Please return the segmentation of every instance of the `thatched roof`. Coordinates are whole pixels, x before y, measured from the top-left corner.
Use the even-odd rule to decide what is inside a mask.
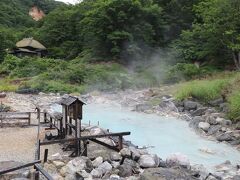
[[[37,41],[32,38],[24,38],[24,39],[16,43],[17,48],[21,48],[30,47],[37,49],[46,50],[46,46],[45,48],[41,43]]]

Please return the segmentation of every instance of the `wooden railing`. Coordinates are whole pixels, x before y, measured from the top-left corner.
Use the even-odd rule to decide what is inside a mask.
[[[0,127],[3,127],[3,122],[7,120],[9,121],[9,120],[13,121],[14,120],[27,120],[27,124],[30,125],[31,123],[31,113],[34,113],[32,112],[1,112],[0,115]]]

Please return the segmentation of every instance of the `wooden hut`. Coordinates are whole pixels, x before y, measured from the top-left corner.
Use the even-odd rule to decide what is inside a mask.
[[[15,55],[19,57],[28,56],[33,56],[44,57],[42,56],[46,55],[47,51],[46,47],[39,42],[35,40],[32,38],[24,38],[24,39],[16,43],[16,46],[11,53],[11,54]]]
[[[80,100],[77,97],[69,96],[65,98],[63,98],[60,102],[61,106],[62,104],[63,123],[63,130],[65,133],[65,135],[72,135],[73,129],[75,132],[75,136],[76,138],[81,136],[81,128],[82,112],[82,108],[85,103]],[[75,122],[75,123],[73,122],[74,120]]]

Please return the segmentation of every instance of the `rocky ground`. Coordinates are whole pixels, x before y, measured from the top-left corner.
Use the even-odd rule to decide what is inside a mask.
[[[109,179],[113,180],[124,179],[132,180],[136,179],[145,180],[164,179],[168,180],[177,179],[204,179],[208,180],[221,179],[240,179],[240,166],[232,165],[228,161],[216,167],[217,171],[213,174],[209,173],[208,170],[201,166],[197,166],[191,167],[189,163],[184,156],[177,154],[170,157],[165,161],[156,155],[149,154],[147,151],[128,145],[119,153],[99,148],[90,143],[91,153],[88,157],[78,157],[74,159],[70,159],[65,153],[58,153],[52,156],[46,164],[44,164],[44,168],[56,179]],[[232,124],[232,122],[224,118],[224,113],[225,109],[223,103],[219,99],[214,102],[218,108],[213,107],[213,105],[204,106],[197,102],[192,100],[186,100],[182,102],[176,102],[172,97],[168,91],[168,87],[160,89],[149,89],[141,91],[128,91],[109,94],[96,92],[81,96],[86,103],[110,103],[119,104],[132,110],[147,113],[153,113],[166,116],[174,116],[188,121],[190,126],[203,136],[211,138],[221,142],[225,141],[239,149],[239,124]],[[4,104],[13,107],[13,110],[20,111],[33,110],[36,104],[45,106],[60,99],[60,95],[56,94],[47,95],[43,93],[36,95],[22,95],[11,93],[3,101]],[[90,127],[86,129],[86,133],[98,133],[104,131],[97,127]],[[104,142],[115,143],[109,139],[105,139]],[[27,177],[24,171],[23,177]],[[220,112],[215,109],[221,109]]]

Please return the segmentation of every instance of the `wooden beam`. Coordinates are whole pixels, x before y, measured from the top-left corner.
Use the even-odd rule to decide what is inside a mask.
[[[90,140],[96,143],[106,147],[115,151],[119,152],[119,148],[115,146],[112,146],[103,142],[96,139],[92,139]]]
[[[11,172],[21,169],[32,166],[36,164],[41,163],[41,161],[39,160],[34,161],[29,163],[27,163],[23,165],[18,166],[11,168],[6,169],[4,170],[0,170],[0,175],[1,175]]]
[[[35,166],[36,170],[41,172],[44,177],[48,180],[54,180],[48,172],[43,169],[41,165],[37,164],[35,164]]]
[[[40,142],[41,147],[43,145],[48,145],[52,144],[63,143],[72,141],[81,140],[90,140],[100,138],[106,137],[117,136],[124,136],[132,134],[129,132],[122,132],[120,133],[113,133],[98,135],[88,136],[84,136],[77,138],[71,138],[67,139],[55,140],[52,141]]]

